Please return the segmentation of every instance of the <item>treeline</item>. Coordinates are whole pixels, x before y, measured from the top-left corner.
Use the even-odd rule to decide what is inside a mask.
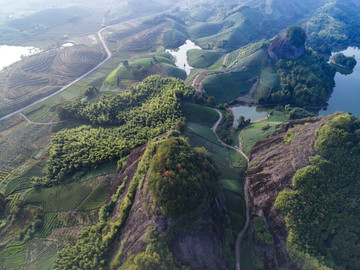
[[[343,114],[335,117],[317,132],[318,138],[315,144],[316,151],[320,154],[310,159],[311,165],[297,171],[293,179],[294,190],[287,189],[281,192],[275,202],[275,207],[283,213],[289,232],[287,242],[287,246],[292,257],[297,260],[303,270],[312,269],[360,269],[360,252],[359,239],[360,217],[360,162],[359,158],[360,150],[360,120],[349,114]]]
[[[85,121],[92,124],[101,125],[122,125],[126,124],[130,121],[138,122],[140,121],[143,125],[150,126],[156,123],[149,123],[159,121],[153,118],[166,118],[169,108],[172,104],[170,98],[189,98],[193,93],[193,88],[185,85],[183,81],[173,78],[162,78],[159,76],[150,76],[141,83],[131,87],[129,91],[123,92],[116,96],[105,95],[101,97],[99,101],[95,103],[80,99],[58,109],[59,117],[63,119],[70,118],[74,118]],[[148,123],[145,120],[149,118]]]
[[[318,10],[306,24],[305,28],[308,34],[308,45],[320,52],[330,55],[333,48],[346,47],[350,45],[359,43],[360,39],[358,30],[360,26],[360,7],[357,1],[326,1],[326,4]]]
[[[188,269],[174,258],[168,247],[167,239],[164,235],[160,235],[154,227],[148,227],[147,237],[145,241],[146,247],[145,251],[135,255],[129,255],[127,261],[123,262],[124,257],[123,250],[120,248],[113,258],[109,255],[114,247],[114,243],[126,222],[132,207],[137,191],[142,187],[152,159],[157,152],[158,145],[164,143],[161,141],[152,141],[148,146],[138,166],[136,173],[132,179],[124,179],[124,181],[118,188],[116,193],[112,196],[111,200],[100,209],[99,214],[99,221],[97,225],[92,227],[87,228],[81,233],[77,242],[75,245],[68,245],[58,253],[58,257],[55,262],[53,267],[55,270],[66,269],[92,269],[96,270],[107,269],[140,269],[144,270],[153,269],[166,269],[183,270]],[[118,206],[118,214],[114,222],[113,213]],[[123,241],[127,241],[127,236],[125,236]],[[189,163],[193,160],[186,160]],[[121,197],[123,198],[121,202],[119,201]]]
[[[280,76],[280,87],[272,92],[267,99],[258,100],[261,103],[270,103],[274,104],[283,103],[291,103],[298,106],[324,106],[335,84],[334,79],[336,70],[328,64],[323,56],[321,56],[315,52],[307,49],[304,55],[297,59],[291,60],[280,59],[276,64],[278,73]]]
[[[180,98],[187,98],[192,95],[192,88],[185,86],[183,81],[173,78],[160,78],[160,76],[150,76],[141,83],[131,88],[131,90],[114,97],[108,96],[102,97],[98,103],[90,103],[86,101],[77,101],[66,106],[62,110],[62,116],[72,117],[98,125],[117,125],[118,127],[105,128],[101,127],[82,126],[77,128],[58,132],[52,137],[50,147],[50,154],[48,166],[48,176],[50,182],[63,182],[65,177],[83,168],[95,167],[102,163],[122,158],[129,154],[130,150],[145,143],[150,139],[172,129],[180,130],[186,125],[180,103]]]

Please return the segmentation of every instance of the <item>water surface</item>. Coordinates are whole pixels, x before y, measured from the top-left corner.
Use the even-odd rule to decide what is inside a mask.
[[[344,55],[349,56],[355,56],[357,63],[352,73],[347,75],[337,72],[335,76],[335,81],[336,85],[333,90],[333,92],[328,102],[329,104],[326,110],[321,110],[318,115],[326,115],[331,114],[337,111],[350,112],[355,116],[360,117],[360,50],[354,47],[350,47],[345,50],[341,51]]]
[[[190,66],[188,62],[187,55],[187,51],[191,49],[201,49],[200,47],[195,45],[195,43],[190,40],[186,40],[185,44],[184,44],[177,49],[175,50],[166,50],[166,52],[169,52],[175,59],[175,65],[180,68],[185,70],[187,75],[189,75],[191,70],[194,68]]]
[[[1,70],[5,67],[10,65],[18,61],[22,60],[22,58],[30,55],[35,54],[41,51],[40,49],[33,47],[13,46],[4,45],[0,45],[0,70]]]
[[[238,125],[238,121],[237,120],[241,115],[244,116],[245,120],[249,119],[252,121],[251,122],[259,120],[264,118],[267,117],[267,112],[265,109],[258,107],[253,106],[251,107],[241,106],[237,106],[235,107],[231,107],[230,109],[232,112],[234,116],[234,121],[233,125],[234,127]]]

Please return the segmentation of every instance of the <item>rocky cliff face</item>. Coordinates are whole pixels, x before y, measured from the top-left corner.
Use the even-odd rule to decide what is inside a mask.
[[[275,38],[270,44],[268,50],[269,55],[276,60],[283,59],[296,59],[300,57],[303,54],[305,50],[305,46],[295,47],[297,46],[292,45],[289,39],[284,34]]]
[[[316,130],[320,128],[330,120],[331,116],[321,117],[309,118],[291,121],[280,129],[272,136],[258,142],[252,150],[250,158],[251,165],[248,171],[248,178],[251,197],[253,201],[253,215],[263,216],[270,234],[271,234],[274,242],[274,246],[257,244],[255,249],[257,254],[264,260],[264,269],[300,269],[294,261],[289,256],[286,249],[286,240],[288,232],[284,219],[281,213],[274,208],[274,203],[280,191],[286,188],[292,188],[292,178],[297,170],[306,166],[309,164],[309,157],[315,154],[314,144],[317,138],[316,134]]]
[[[163,233],[169,236],[169,248],[175,258],[179,260],[182,264],[188,266],[192,269],[227,270],[225,251],[224,253],[226,243],[224,231],[227,226],[230,226],[226,210],[221,196],[205,205],[197,211],[189,214],[184,215],[175,220],[171,220],[164,215],[153,199],[148,187],[148,180],[146,175],[142,188],[137,191],[132,208],[125,224],[118,236],[111,256],[113,260],[120,249],[122,249],[124,255],[122,261],[123,263],[131,256],[145,251],[147,245],[146,240],[149,227],[155,227],[159,233]],[[126,176],[129,183],[135,173],[145,148],[138,148],[131,153],[127,161],[127,165],[123,168],[118,181],[121,183]],[[113,218],[116,218],[118,211],[114,211]]]

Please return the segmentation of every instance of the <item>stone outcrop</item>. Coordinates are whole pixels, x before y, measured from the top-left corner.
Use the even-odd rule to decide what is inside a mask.
[[[163,233],[169,235],[169,248],[175,258],[184,265],[188,266],[192,269],[221,270],[227,270],[228,267],[226,263],[227,259],[224,250],[226,251],[225,228],[230,227],[230,223],[227,210],[221,196],[205,204],[197,211],[181,216],[173,221],[165,216],[154,201],[149,189],[147,176],[145,178],[143,185],[136,193],[133,205],[123,229],[120,231],[111,254],[112,259],[114,259],[119,250],[123,249],[124,256],[122,261],[124,262],[131,256],[145,251],[147,245],[146,240],[147,234],[149,227],[155,227],[159,233]],[[143,147],[134,150],[130,155],[125,166],[119,174],[119,181],[115,186],[122,182],[124,177],[128,177],[129,184],[137,169],[140,160],[145,148]],[[119,214],[117,209],[111,218],[114,219]]]
[[[304,52],[305,50],[305,46],[295,47],[297,46],[292,45],[290,41],[286,36],[287,35],[283,34],[274,39],[270,44],[268,50],[269,55],[276,60],[283,59],[296,59],[300,57]]]
[[[269,232],[272,236],[274,244],[272,246],[266,245],[256,244],[255,249],[257,255],[261,257],[264,263],[263,269],[300,269],[295,262],[290,257],[286,249],[286,240],[288,232],[283,215],[275,209],[274,204],[279,192],[286,188],[293,188],[292,183],[292,178],[297,170],[309,165],[309,157],[316,154],[314,144],[317,138],[316,131],[329,121],[332,116],[320,117],[309,118],[291,121],[287,124],[283,126],[273,135],[257,143],[251,152],[250,161],[250,167],[247,174],[250,192],[253,203],[253,214],[259,216],[263,216]],[[293,138],[291,140],[283,139],[287,137]]]

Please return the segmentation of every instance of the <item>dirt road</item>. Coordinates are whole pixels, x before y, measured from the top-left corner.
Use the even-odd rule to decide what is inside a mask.
[[[244,198],[246,209],[246,221],[244,226],[237,236],[236,243],[235,251],[236,253],[236,270],[240,270],[240,246],[241,240],[249,225],[250,220],[249,209],[249,199],[248,188],[248,184],[247,180],[245,180],[244,189]],[[221,121],[223,117],[221,112],[217,109],[213,109],[219,114],[219,118],[212,128],[212,130],[214,133],[217,139],[221,144],[225,146],[233,149],[240,153],[246,160],[247,162],[247,166],[249,163],[249,159],[246,155],[242,150],[240,146],[240,148],[233,147],[235,146],[228,145],[221,140],[218,136],[216,132],[216,130]]]

